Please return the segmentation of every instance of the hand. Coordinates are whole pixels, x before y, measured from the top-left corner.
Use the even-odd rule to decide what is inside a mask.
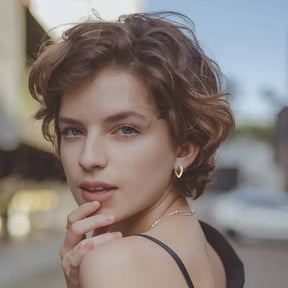
[[[115,220],[113,215],[92,215],[100,208],[100,203],[96,201],[94,202],[88,202],[77,208],[68,215],[67,220],[67,231],[65,239],[59,253],[62,261],[62,266],[66,280],[67,288],[80,288],[79,275],[79,270],[80,264],[85,255],[97,245],[113,239],[121,238],[122,236],[121,232],[105,233],[102,231],[108,231],[108,226],[112,224]],[[86,239],[86,233],[94,231],[92,238]]]

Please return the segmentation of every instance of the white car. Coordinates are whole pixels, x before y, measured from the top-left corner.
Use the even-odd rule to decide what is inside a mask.
[[[212,210],[212,219],[215,220],[215,225],[224,232],[232,236],[237,236],[241,238],[263,239],[288,240],[288,193],[284,191],[272,190],[253,187],[241,187],[223,195],[219,195]]]

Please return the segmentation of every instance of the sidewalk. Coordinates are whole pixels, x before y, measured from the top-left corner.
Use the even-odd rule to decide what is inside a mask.
[[[14,288],[19,287],[23,288],[54,287],[66,287],[64,278],[62,274],[62,270],[58,253],[61,244],[63,240],[63,234],[41,234],[22,241],[21,240],[8,242],[0,242],[0,288]]]

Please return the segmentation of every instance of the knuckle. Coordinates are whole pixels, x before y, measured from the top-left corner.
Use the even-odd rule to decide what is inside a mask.
[[[62,245],[59,250],[59,255],[61,258],[61,260],[64,256],[64,248]]]
[[[74,222],[72,213],[70,213],[67,217],[67,223],[68,225],[72,225],[73,221]]]
[[[65,259],[62,259],[61,264],[61,266],[64,272],[66,271],[66,264],[64,260]]]
[[[84,240],[80,242],[79,245],[79,249],[82,249],[85,245],[87,242],[87,240]]]
[[[109,233],[106,233],[105,236],[105,240],[109,240],[113,239],[113,234]]]
[[[66,275],[68,271],[68,268],[65,262],[63,260],[61,264],[62,268],[62,269],[65,273]]]
[[[80,249],[79,248],[78,254],[81,260],[82,262],[82,260],[91,250],[91,248],[86,248],[88,247],[84,246]]]
[[[89,251],[82,249],[80,250],[79,251],[79,256],[81,260],[86,256]]]
[[[81,232],[79,228],[80,228],[80,224],[79,226],[77,222],[73,223],[70,227],[70,231],[74,234],[78,235],[82,233]]]

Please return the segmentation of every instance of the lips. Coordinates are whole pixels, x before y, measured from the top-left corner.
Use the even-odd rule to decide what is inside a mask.
[[[84,181],[78,186],[80,187],[82,196],[84,200],[90,202],[90,201],[94,201],[105,202],[111,199],[117,189],[117,187],[104,182],[92,182]]]
[[[104,193],[114,188],[110,188],[98,187],[97,188],[91,187],[82,187],[82,189],[86,190],[91,193],[102,193],[100,192]]]

